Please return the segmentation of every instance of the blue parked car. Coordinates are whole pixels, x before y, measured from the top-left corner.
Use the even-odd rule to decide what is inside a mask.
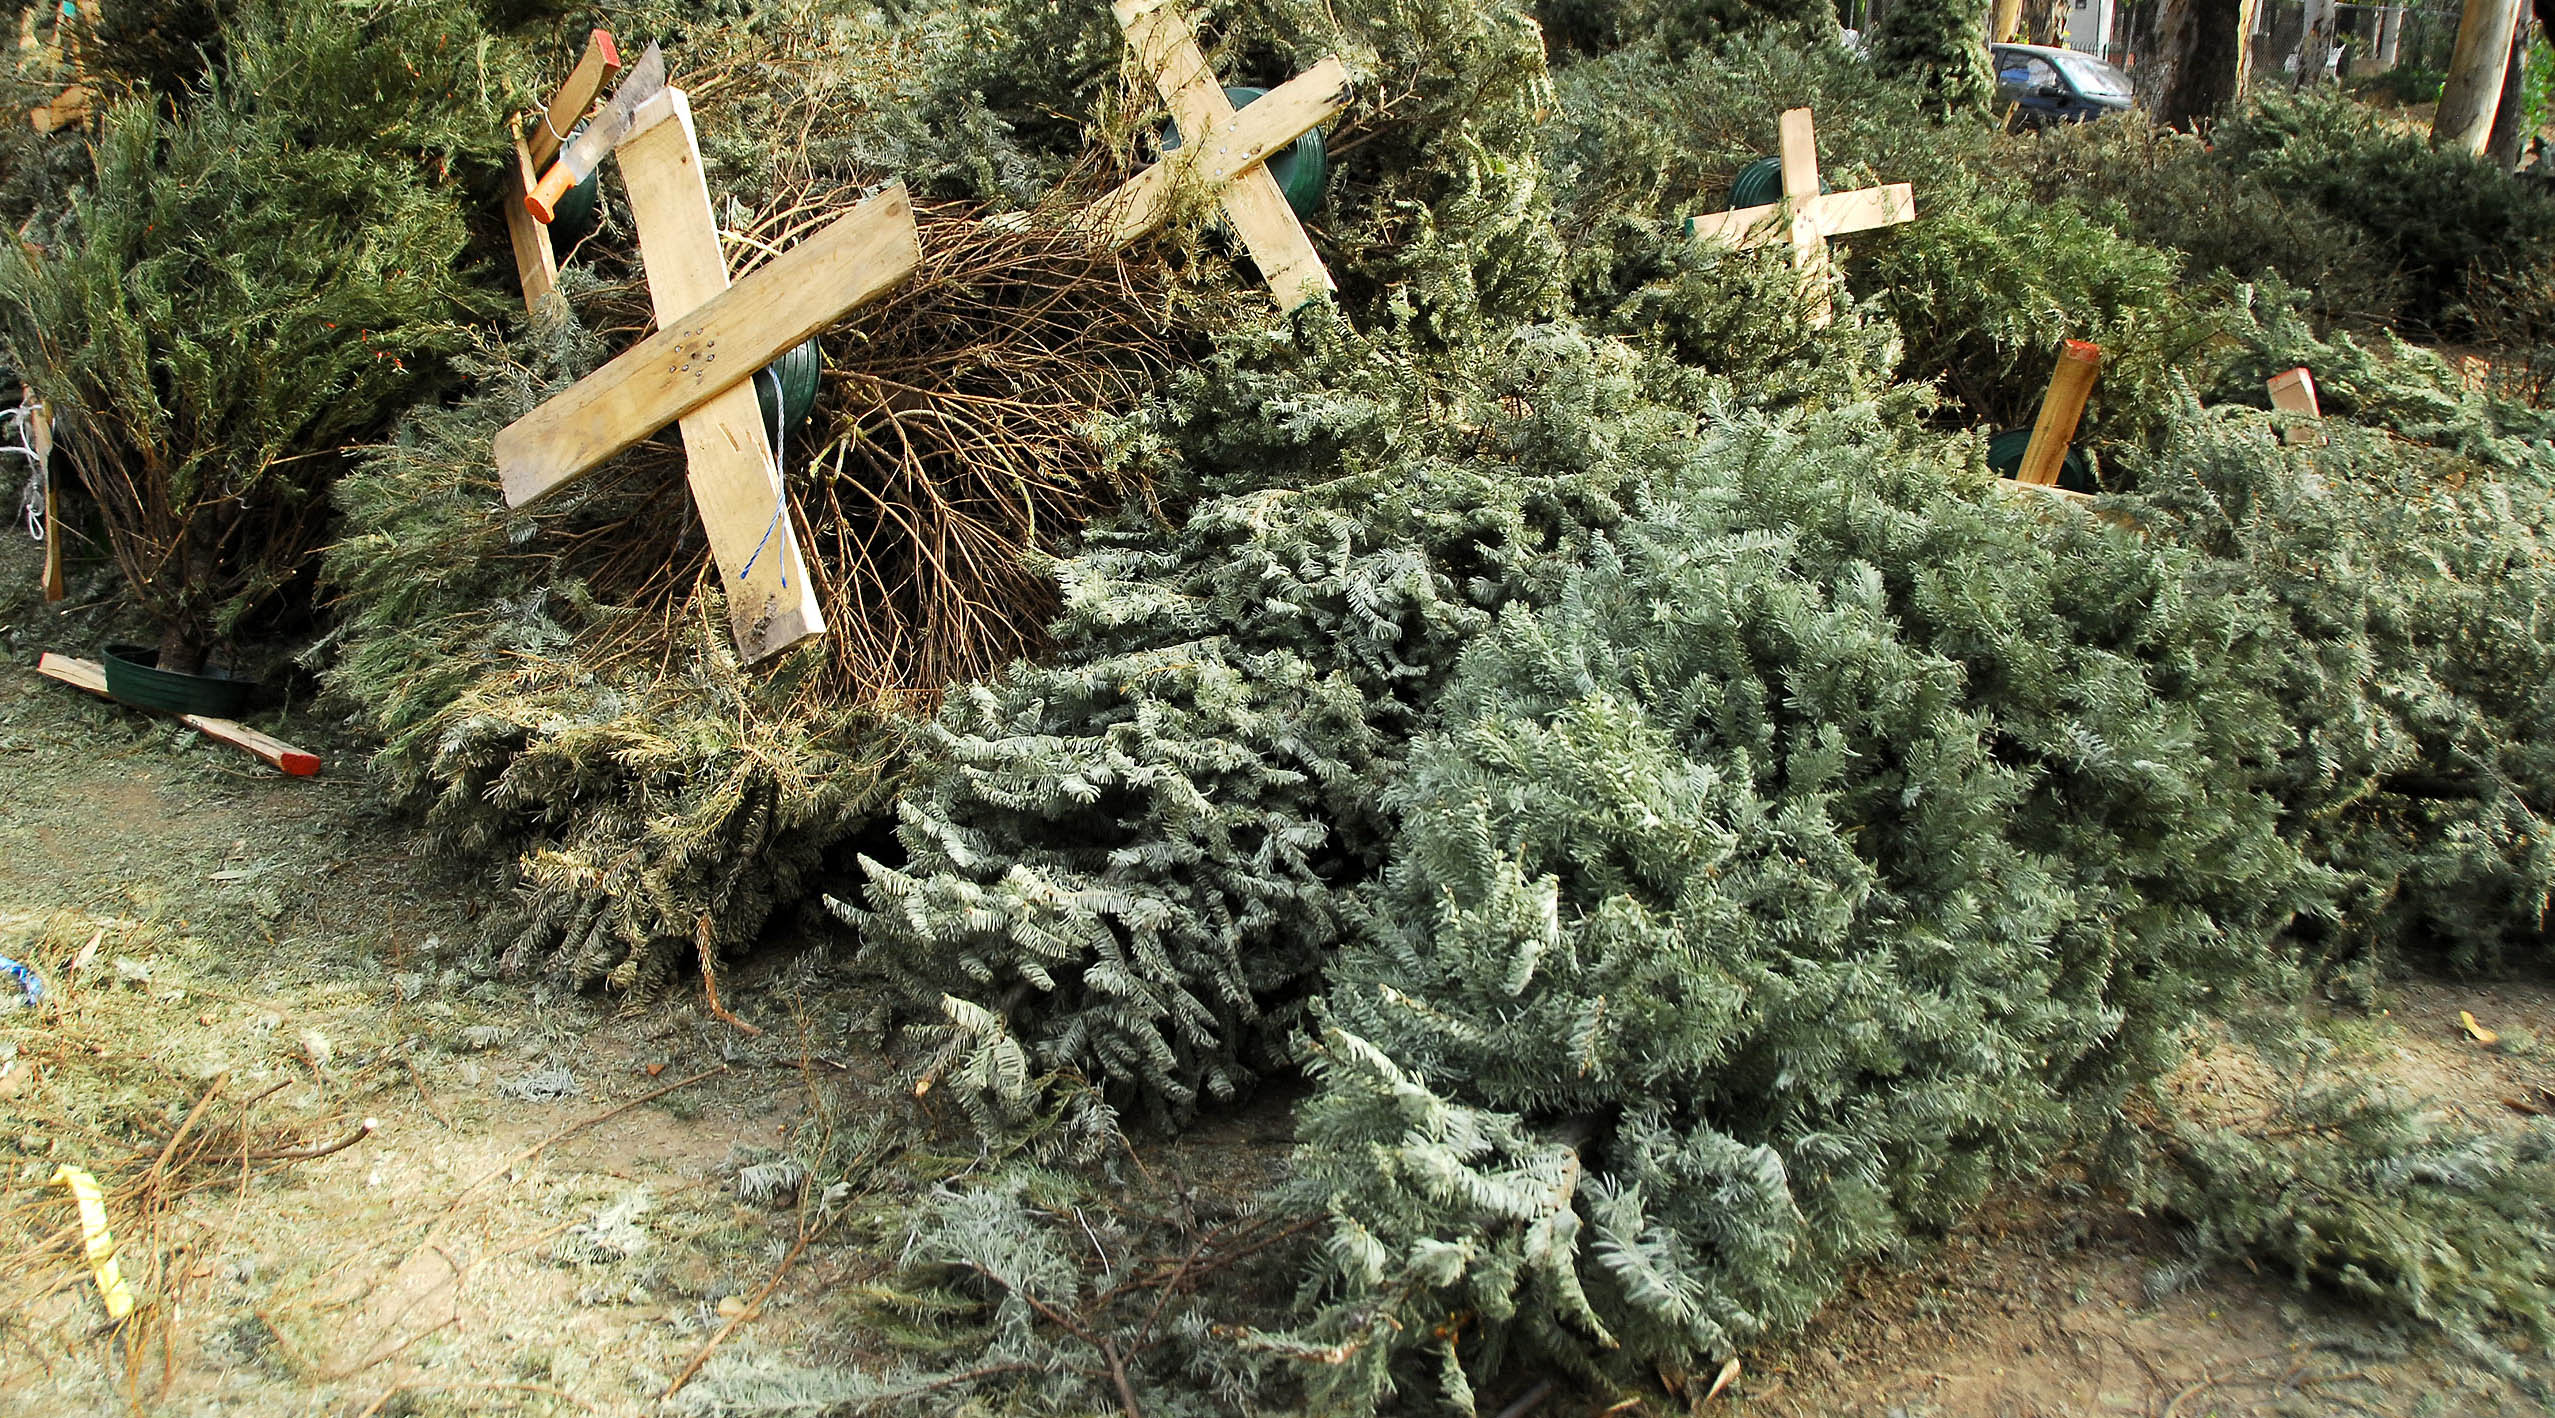
[[[2017,123],[2025,127],[2040,127],[2055,123],[2091,121],[2132,107],[2133,83],[2123,71],[2092,55],[2064,48],[2014,44],[1991,45],[1992,57],[1998,73],[1998,106],[2015,106]]]

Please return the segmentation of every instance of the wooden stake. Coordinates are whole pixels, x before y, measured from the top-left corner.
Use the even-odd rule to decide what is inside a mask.
[[[544,318],[547,305],[557,288],[558,266],[547,226],[532,217],[524,202],[530,159],[526,143],[519,137],[514,144],[516,162],[504,195],[508,234],[528,314],[537,319]]]
[[[49,406],[33,397],[32,390],[25,390],[19,424],[22,442],[31,455],[43,486],[42,516],[45,536],[41,577],[44,599],[50,604],[67,598],[63,544],[60,531],[58,487],[50,464],[53,447],[53,428]]]
[[[545,170],[563,146],[568,131],[584,118],[602,92],[623,67],[615,39],[609,31],[598,28],[591,31],[587,47],[531,132],[523,136],[530,159],[530,169],[536,173]]]
[[[1781,202],[1694,217],[1688,224],[1688,234],[1696,239],[1721,241],[1744,248],[1782,239],[1789,241],[1795,265],[1812,295],[1809,319],[1821,327],[1833,319],[1834,268],[1828,237],[1912,221],[1916,215],[1911,186],[1903,183],[1833,194],[1822,194],[1811,109],[1801,107],[1782,114],[1780,148],[1784,197]]]
[[[100,662],[48,652],[39,655],[38,674],[102,696],[110,696]]]
[[[240,749],[292,776],[314,776],[322,765],[319,757],[233,720],[193,714],[177,714],[178,720],[206,737]],[[111,697],[101,663],[48,652],[39,656],[38,674],[107,697]]]
[[[2099,370],[2101,354],[2098,345],[2073,339],[2065,342],[2016,477],[2017,482],[2048,486],[2056,483]]]
[[[1195,166],[1202,151],[1226,145],[1237,114],[1211,69],[1187,20],[1169,0],[1113,0],[1112,10],[1143,68],[1151,74],[1186,142],[1158,166]],[[1240,236],[1282,308],[1290,310],[1336,288],[1264,161],[1273,147],[1257,147],[1247,158],[1228,151],[1215,156],[1232,169],[1219,185],[1218,199],[1234,231]],[[1318,116],[1277,141],[1281,146],[1320,122]],[[1334,86],[1324,99],[1343,97]],[[1112,193],[1096,210],[1120,196]],[[1332,101],[1321,117],[1340,106]]]
[[[673,347],[693,329],[690,359],[668,358],[668,375],[696,374],[707,398],[681,419],[689,485],[729,602],[731,632],[742,658],[750,665],[824,633],[821,608],[788,509],[784,481],[766,437],[752,376],[771,356],[750,355],[740,342],[723,351],[719,326],[687,327],[683,319],[728,290],[728,272],[685,93],[671,88],[640,112],[657,120],[626,138],[618,153],[660,331],[658,339]],[[777,261],[760,273],[746,299],[785,309],[798,297]],[[813,322],[803,315],[786,326],[794,337],[773,346],[782,350],[842,313],[823,300]],[[854,284],[854,291],[876,295],[900,280],[916,258],[908,257],[891,276]],[[901,186],[886,199],[904,219],[889,226],[912,232]],[[707,372],[723,352],[733,361],[714,379]]]

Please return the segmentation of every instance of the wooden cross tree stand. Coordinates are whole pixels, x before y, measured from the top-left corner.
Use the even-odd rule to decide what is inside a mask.
[[[1822,195],[1811,109],[1787,110],[1780,119],[1780,154],[1783,194],[1781,202],[1694,217],[1687,228],[1694,238],[1721,241],[1743,248],[1788,240],[1796,268],[1813,291],[1810,319],[1822,327],[1833,319],[1834,270],[1828,238],[1913,221],[1916,215],[1911,186],[1903,183]]]
[[[824,633],[824,621],[753,388],[753,375],[784,353],[905,280],[919,259],[918,233],[904,187],[892,185],[731,287],[686,94],[670,87],[640,108],[617,151],[657,320],[657,332],[498,433],[494,453],[508,506],[521,508],[566,486],[670,423],[680,421],[690,489],[729,603],[732,634],[743,661],[753,664]]]
[[[1187,21],[1169,0],[1113,0],[1112,8],[1142,67],[1151,73],[1185,141],[1158,163],[1087,209],[1084,223],[1112,248],[1128,245],[1159,228],[1174,214],[1183,185],[1194,183],[1216,193],[1218,202],[1283,309],[1289,310],[1336,288],[1265,162],[1340,110],[1347,101],[1348,75],[1340,61],[1330,57],[1239,111],[1228,101]]]
[[[592,30],[587,48],[530,133],[517,133],[513,139],[517,166],[508,176],[504,204],[509,236],[528,312],[536,318],[543,317],[557,285],[559,266],[547,226],[530,215],[524,199],[542,172],[558,155],[568,131],[589,112],[602,90],[623,67],[614,37],[604,29]]]

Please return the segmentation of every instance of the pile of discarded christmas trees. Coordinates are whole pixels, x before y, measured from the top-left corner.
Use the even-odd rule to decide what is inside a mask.
[[[1220,1394],[1335,1411],[1509,1395],[1548,1373],[1607,1390],[1709,1389],[1739,1348],[1804,1321],[1857,1266],[1957,1217],[2002,1177],[2105,1142],[2211,1015],[2384,969],[2535,966],[2550,887],[2550,417],[2533,406],[2530,262],[2555,247],[2555,201],[2326,95],[2226,112],[2213,147],[2135,123],[2021,139],[1988,112],[1974,17],[1904,2],[1867,58],[1821,6],[1473,5],[946,5],[899,17],[790,3],[747,23],[671,6],[614,14],[244,0],[65,30],[29,94],[87,94],[60,132],[12,136],[0,330],[54,445],[55,535],[84,594],[155,630],[162,668],[255,668],[254,643],[284,644],[375,737],[379,781],[518,888],[482,964],[651,1000],[774,932],[813,926],[893,993],[904,1076],[1015,1162],[1110,1167],[1122,1131],[1177,1129],[1300,1074],[1299,1159],[1274,1195],[1307,1283],[1291,1298],[1194,1290],[1120,1336],[1054,1321],[1082,1285],[1025,1173],[998,1168],[934,1206],[923,1256],[976,1304],[994,1359],[890,1374],[714,1368],[692,1392],[731,1410],[949,1395],[1176,1412]],[[2466,1209],[2405,1207],[2396,1233],[2234,1203],[2276,1159],[2186,1146],[2183,1192],[2251,1220],[2212,1231],[2489,1343],[2548,1335],[2544,1137],[2462,1140],[2396,1130],[2387,1147],[2456,1149]],[[2460,243],[2353,203],[2405,191],[2495,240]],[[2459,370],[2398,337],[2494,346],[2500,376]]]

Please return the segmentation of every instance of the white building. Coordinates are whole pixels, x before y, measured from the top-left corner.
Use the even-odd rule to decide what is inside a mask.
[[[2115,0],[2070,0],[2065,38],[2067,47],[2109,58],[2115,11]]]

